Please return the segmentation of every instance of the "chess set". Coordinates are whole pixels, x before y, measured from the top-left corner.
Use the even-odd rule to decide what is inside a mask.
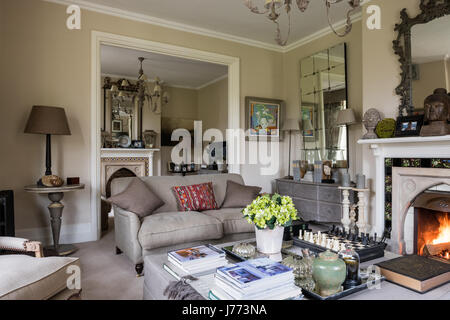
[[[359,233],[346,232],[343,228],[339,228],[334,225],[328,232],[320,232],[315,233],[305,230],[300,230],[299,237],[294,237],[294,244],[298,246],[310,249],[316,252],[322,252],[328,250],[330,250],[337,253],[347,247],[351,247],[353,249],[359,254],[361,263],[362,262],[373,260],[384,256],[384,251],[386,247],[386,238],[384,237],[379,240],[376,233],[372,236],[368,233]]]

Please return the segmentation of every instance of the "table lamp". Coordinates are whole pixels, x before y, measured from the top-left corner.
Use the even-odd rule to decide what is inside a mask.
[[[282,131],[289,132],[289,151],[288,174],[287,178],[292,180],[292,176],[290,175],[291,159],[291,140],[292,132],[296,132],[301,130],[300,129],[299,121],[294,119],[287,119],[284,123],[283,128],[282,126]]]
[[[67,119],[64,108],[44,106],[33,106],[25,129],[23,133],[42,134],[46,134],[46,169],[45,176],[52,175],[51,166],[51,135],[71,135]]]
[[[341,110],[338,112],[336,124],[339,125],[348,125],[355,124],[356,122],[356,118],[353,109],[343,109],[345,110]]]

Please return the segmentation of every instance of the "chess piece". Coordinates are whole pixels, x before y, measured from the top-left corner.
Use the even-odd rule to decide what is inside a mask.
[[[338,240],[334,240],[333,246],[332,250],[336,252],[339,252],[340,250],[340,242]]]
[[[303,240],[303,230],[299,230],[299,234],[298,238],[299,240]]]
[[[377,234],[375,231],[374,236],[374,243],[377,243]]]
[[[326,247],[327,246],[327,242],[328,240],[325,234],[324,236],[323,234],[322,239],[320,244],[322,247]]]
[[[333,240],[329,238],[328,237],[326,244],[326,248],[331,250],[333,246]]]
[[[434,90],[433,94],[427,97],[424,102],[425,115],[425,119],[424,119],[427,124],[422,127],[420,134],[422,136],[437,136],[446,135],[450,134],[450,127],[447,121],[450,120],[450,97],[447,93],[447,90],[443,88],[439,88]]]
[[[367,132],[363,137],[363,139],[377,139],[378,137],[375,132],[375,129],[377,125],[381,120],[381,116],[377,109],[371,108],[364,115],[363,119],[363,123],[367,131]]]
[[[333,224],[331,229],[329,233],[331,234],[329,235],[334,235],[335,233],[335,228],[337,227]]]

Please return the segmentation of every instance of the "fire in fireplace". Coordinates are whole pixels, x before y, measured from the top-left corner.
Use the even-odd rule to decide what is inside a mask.
[[[415,242],[414,252],[419,255],[432,257],[450,263],[450,193],[435,191],[426,191],[417,198],[414,203],[415,222],[414,226],[415,236]]]

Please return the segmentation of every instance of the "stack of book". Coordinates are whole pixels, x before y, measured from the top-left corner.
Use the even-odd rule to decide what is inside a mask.
[[[280,300],[293,299],[301,296],[301,289],[295,285],[293,270],[279,263],[273,261],[268,258],[260,258],[246,261],[233,265],[217,269],[214,286],[209,293],[210,300]]]
[[[225,252],[217,247],[210,245],[204,245],[195,247],[168,252],[168,261],[188,274],[194,274],[216,269],[223,266],[227,265],[227,261],[225,257]]]

